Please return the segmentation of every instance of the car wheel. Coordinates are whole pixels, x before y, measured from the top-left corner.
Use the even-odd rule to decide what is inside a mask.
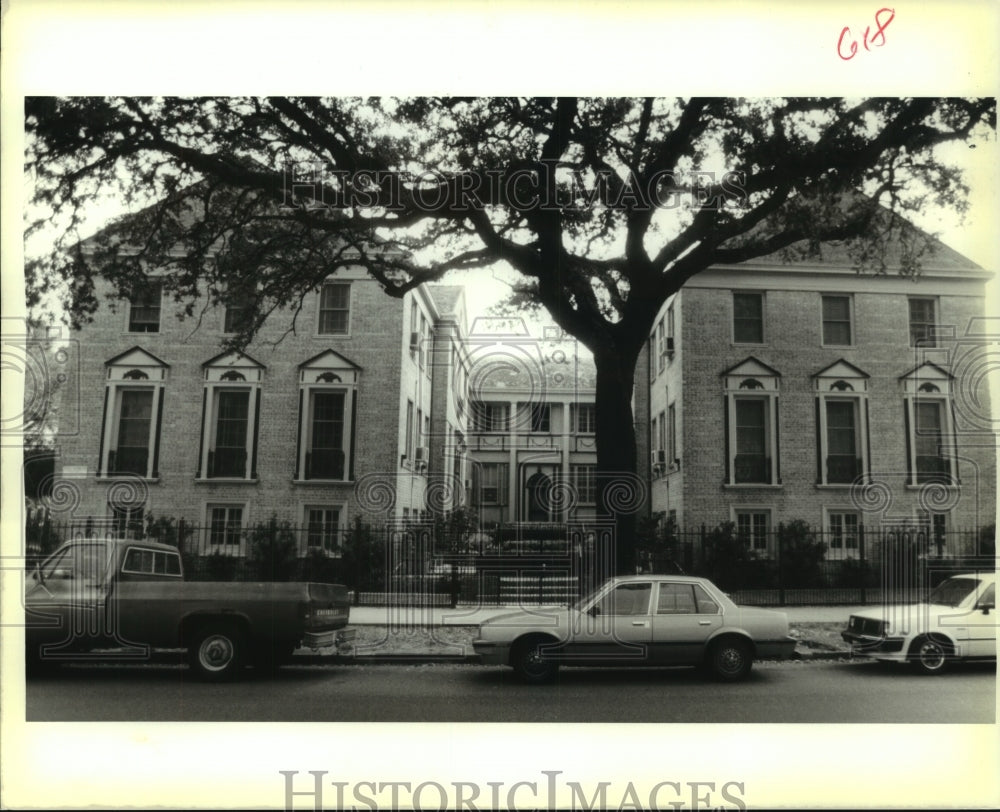
[[[917,639],[910,648],[910,663],[918,673],[926,675],[935,675],[944,672],[947,668],[953,655],[953,648],[949,643],[935,636],[926,636]]]
[[[244,637],[233,624],[219,622],[206,624],[198,629],[194,634],[188,650],[188,658],[190,666],[201,678],[211,681],[220,681],[232,678],[242,668],[244,655]]]
[[[511,662],[515,672],[524,683],[535,684],[540,684],[552,681],[555,677],[558,670],[558,664],[544,659],[544,646],[555,642],[550,638],[536,635],[517,642],[513,650]]]
[[[714,644],[710,650],[708,663],[712,673],[719,679],[729,682],[739,681],[746,678],[751,670],[753,662],[753,655],[751,646],[745,641],[738,638],[726,638]]]

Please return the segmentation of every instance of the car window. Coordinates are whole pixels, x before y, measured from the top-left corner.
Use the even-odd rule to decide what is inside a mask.
[[[147,575],[156,574],[180,575],[179,557],[174,554],[142,548],[129,548],[122,566],[122,572]]]
[[[660,584],[657,606],[657,614],[695,614],[697,609],[694,590],[691,584],[669,582]]]
[[[69,547],[61,554],[51,559],[42,566],[42,575],[47,580],[75,580],[93,584],[103,583],[107,560],[108,550],[105,544],[76,544]]]
[[[651,582],[618,584],[612,592],[605,595],[598,604],[600,614],[629,615],[648,615],[652,588]]]
[[[695,594],[698,614],[718,614],[720,611],[720,607],[712,597],[707,593],[703,587],[698,584],[693,585]]]

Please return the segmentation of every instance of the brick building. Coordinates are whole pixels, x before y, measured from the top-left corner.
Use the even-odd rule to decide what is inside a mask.
[[[999,328],[984,318],[986,271],[941,244],[915,280],[899,277],[892,268],[885,276],[858,275],[839,246],[825,246],[823,261],[783,263],[777,259],[709,269],[692,278],[662,309],[651,334],[637,389],[647,394],[649,435],[640,454],[650,480],[651,510],[688,528],[733,521],[758,552],[768,555],[777,523],[800,519],[825,531],[831,554],[855,555],[858,547],[858,527],[910,526],[940,532],[991,525],[995,514],[996,466],[988,387],[983,366],[985,347],[998,339]]]
[[[445,508],[465,500],[461,485],[468,477],[464,455],[464,302],[462,288],[423,285],[400,299],[390,297],[359,267],[337,274],[305,298],[293,324],[290,310],[273,315],[243,353],[222,352],[222,342],[239,321],[239,306],[206,307],[197,319],[178,319],[179,309],[152,275],[148,291],[130,301],[110,299],[75,337],[80,356],[77,375],[65,385],[80,393],[80,431],[60,438],[57,474],[78,493],[72,518],[75,524],[114,521],[121,526],[143,513],[180,519],[200,527],[198,543],[203,552],[245,553],[246,540],[239,530],[274,517],[301,528],[300,552],[316,546],[335,552],[343,529],[358,515],[370,520],[393,521],[427,516],[429,506]]]

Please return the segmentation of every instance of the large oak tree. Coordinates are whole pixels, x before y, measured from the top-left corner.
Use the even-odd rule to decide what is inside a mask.
[[[255,307],[235,343],[249,342],[265,317],[294,319],[297,304],[327,276],[344,266],[361,264],[393,297],[452,272],[505,264],[519,273],[515,301],[545,308],[557,324],[591,350],[597,367],[596,426],[600,500],[610,513],[636,483],[637,458],[631,401],[637,360],[660,307],[694,275],[713,264],[739,262],[767,255],[791,257],[818,253],[826,240],[848,241],[860,271],[915,273],[930,241],[899,216],[929,205],[963,207],[967,190],[958,171],[939,160],[938,145],[971,140],[995,129],[994,99],[470,98],[367,99],[321,98],[45,98],[27,100],[28,166],[41,219],[28,229],[64,224],[50,251],[26,264],[29,304],[55,291],[67,291],[73,321],[84,322],[97,308],[93,278],[102,274],[126,295],[141,288],[148,268],[170,268],[167,286],[193,316],[207,299],[252,292]],[[77,228],[95,198],[113,189],[135,210],[82,249]],[[617,567],[626,571],[632,564],[634,517],[619,510]]]

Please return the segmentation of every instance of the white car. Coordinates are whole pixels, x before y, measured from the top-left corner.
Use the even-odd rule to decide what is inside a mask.
[[[940,674],[956,660],[996,660],[996,634],[998,622],[995,610],[996,573],[969,573],[950,577],[935,588],[924,603],[887,605],[851,615],[843,639],[851,644],[853,654],[885,661],[908,662],[921,674]]]
[[[615,577],[570,607],[538,607],[500,615],[481,624],[473,647],[484,664],[509,665],[527,683],[552,681],[560,665],[583,666],[705,666],[722,680],[733,681],[747,677],[754,659],[783,659],[792,656],[796,642],[789,634],[787,615],[778,611],[739,607],[708,580],[689,575]]]

